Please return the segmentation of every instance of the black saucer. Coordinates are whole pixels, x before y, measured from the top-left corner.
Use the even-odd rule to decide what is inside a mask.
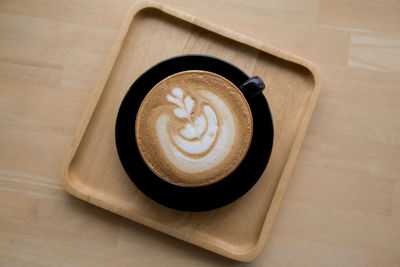
[[[136,115],[142,101],[151,88],[163,79],[175,73],[188,70],[204,70],[216,73],[228,79],[238,87],[250,78],[235,66],[218,58],[202,55],[184,55],[165,60],[149,69],[136,80],[130,88],[121,104],[117,118],[115,135],[117,148],[121,163],[128,175],[137,187],[147,196],[161,204],[176,209],[190,211],[202,211],[221,207],[234,201],[246,193],[258,180],[262,174],[269,160],[273,142],[273,124],[269,106],[263,94],[259,94],[248,101],[252,112],[253,120],[253,137],[248,153],[238,168],[227,177],[211,185],[199,187],[185,187],[176,185],[163,180],[151,171],[142,159],[138,150],[135,139],[135,123]]]

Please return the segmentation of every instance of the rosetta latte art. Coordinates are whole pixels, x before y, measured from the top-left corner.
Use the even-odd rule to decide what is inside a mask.
[[[183,92],[181,88],[174,88],[172,91],[172,96],[168,94],[166,99],[177,106],[173,111],[174,115],[178,118],[188,120],[184,128],[180,130],[180,135],[174,135],[173,139],[179,148],[189,154],[201,154],[207,151],[215,141],[218,129],[218,124],[216,115],[213,109],[208,105],[204,105],[202,114],[201,114],[193,120],[191,116],[194,104],[194,100],[189,96],[186,96],[183,100]]]
[[[181,171],[188,173],[194,173],[203,172],[216,167],[224,160],[229,153],[235,137],[235,127],[233,118],[231,112],[224,102],[217,96],[209,91],[198,91],[197,99],[204,99],[208,103],[200,103],[188,95],[184,96],[184,91],[180,88],[173,88],[170,94],[166,94],[166,102],[174,105],[172,114],[164,113],[158,119],[156,125],[157,133],[161,148],[171,164]],[[168,129],[168,123],[182,125],[176,133],[171,133]],[[193,111],[197,107],[198,112]]]

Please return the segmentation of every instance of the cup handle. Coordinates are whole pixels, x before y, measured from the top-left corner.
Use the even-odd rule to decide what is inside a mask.
[[[261,78],[257,76],[256,76],[249,79],[245,82],[239,87],[240,90],[248,101],[250,99],[262,92],[265,87],[265,85]]]

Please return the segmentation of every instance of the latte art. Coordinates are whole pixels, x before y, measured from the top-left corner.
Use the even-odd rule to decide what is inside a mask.
[[[233,118],[230,113],[228,107],[215,95],[209,92],[198,92],[202,100],[207,100],[207,104],[202,105],[196,102],[189,96],[185,97],[182,104],[182,89],[178,88],[173,88],[172,93],[176,98],[167,94],[168,101],[173,103],[179,107],[173,109],[173,116],[168,116],[168,114],[162,114],[157,121],[156,125],[157,133],[163,153],[169,155],[168,159],[176,168],[184,172],[193,174],[206,171],[215,167],[223,161],[231,149],[232,143],[234,141],[235,127]],[[182,127],[175,128],[175,132],[172,130],[168,131],[168,126],[169,122],[173,125],[182,125]],[[200,112],[193,112],[193,108],[195,104]],[[216,113],[211,105],[216,107],[215,110],[221,115],[217,118]]]
[[[155,86],[144,99],[138,113],[136,121],[136,140],[142,157],[151,170],[162,178],[172,183],[185,186],[201,186],[215,182],[227,176],[240,164],[248,149],[252,134],[252,121],[250,109],[245,99],[239,90],[226,79],[215,74],[203,71],[187,71],[170,76]]]
[[[185,152],[191,154],[200,154],[206,152],[216,140],[218,128],[218,123],[216,115],[213,109],[208,105],[203,105],[203,111],[199,116],[192,119],[192,112],[194,104],[194,100],[190,96],[186,96],[183,101],[183,92],[181,88],[174,88],[172,91],[172,96],[168,94],[167,99],[168,101],[177,105],[177,107],[172,111],[177,118],[186,120],[185,127],[179,131],[179,135],[174,135],[173,139],[178,147]],[[161,135],[164,133],[160,132],[157,134]],[[156,128],[159,132],[160,129]]]

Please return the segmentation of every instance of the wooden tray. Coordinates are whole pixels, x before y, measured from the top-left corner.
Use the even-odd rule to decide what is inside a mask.
[[[315,105],[318,97],[321,81],[319,72],[311,63],[278,49],[273,48],[250,38],[168,7],[160,3],[147,1],[136,3],[128,12],[104,70],[100,77],[68,153],[61,175],[61,182],[67,192],[83,200],[175,237],[236,260],[249,261],[257,256],[265,243],[286,187]],[[259,75],[266,83],[265,94],[269,102],[274,120],[275,132],[274,148],[267,168],[258,182],[245,196],[230,205],[211,211],[195,213],[173,210],[157,204],[138,190],[125,173],[118,158],[114,137],[115,120],[119,106],[126,92],[138,76],[150,67],[160,61],[173,56],[192,53],[213,55],[233,63],[250,75]]]

